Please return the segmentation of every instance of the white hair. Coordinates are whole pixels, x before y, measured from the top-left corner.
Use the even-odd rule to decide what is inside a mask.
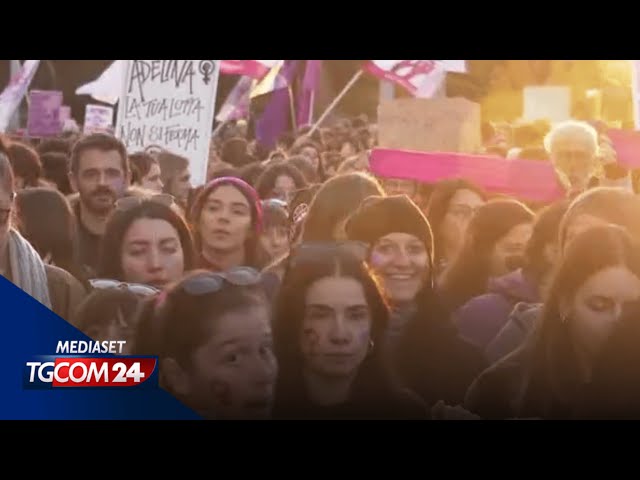
[[[595,155],[598,151],[598,134],[595,128],[589,124],[581,121],[569,120],[555,125],[552,129],[546,136],[544,140],[544,146],[548,153],[551,153],[553,144],[560,138],[565,138],[571,136],[581,136],[589,143],[590,143]]]

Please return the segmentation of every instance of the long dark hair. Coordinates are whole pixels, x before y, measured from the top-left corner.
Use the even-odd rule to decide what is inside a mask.
[[[473,297],[485,293],[489,276],[489,260],[496,243],[512,228],[523,223],[532,222],[534,215],[530,209],[520,202],[513,200],[494,200],[480,207],[470,222],[462,248],[458,255],[449,268],[444,273],[440,290],[443,298],[450,308],[457,308]]]
[[[135,220],[146,218],[164,220],[174,228],[178,234],[183,252],[184,264],[184,271],[187,272],[195,267],[195,257],[192,238],[188,227],[184,220],[172,207],[150,200],[142,200],[140,204],[125,210],[115,210],[109,218],[101,244],[101,251],[98,272],[100,277],[124,281],[122,267],[121,256],[124,236]]]
[[[303,356],[300,343],[302,324],[305,313],[305,296],[310,286],[319,279],[336,275],[353,278],[362,285],[371,314],[373,347],[370,353],[360,366],[353,387],[353,401],[374,402],[386,393],[394,382],[387,369],[384,359],[382,345],[389,318],[389,310],[377,281],[364,262],[353,253],[327,245],[326,248],[314,248],[313,254],[302,256],[294,252],[291,258],[275,303],[273,332],[275,353],[280,367],[276,393],[278,413],[285,416],[301,412],[309,402],[303,379]]]
[[[560,309],[561,302],[574,298],[576,293],[589,277],[608,267],[623,265],[640,278],[640,245],[628,232],[619,226],[609,225],[593,227],[575,237],[567,249],[554,275],[548,297],[543,309],[541,320],[531,339],[534,354],[531,380],[527,388],[525,398],[528,405],[532,402],[547,411],[546,415],[554,415],[547,409],[553,409],[553,399],[572,402],[580,384],[575,347],[568,326],[569,319],[563,319]]]
[[[435,184],[430,195],[426,210],[426,215],[429,220],[433,231],[435,244],[439,255],[446,251],[442,244],[441,228],[443,220],[448,210],[450,202],[454,195],[460,190],[468,190],[474,192],[484,200],[487,200],[487,194],[478,186],[465,179],[450,179],[443,180]]]
[[[360,205],[363,200],[370,196],[385,196],[384,191],[377,180],[368,174],[357,172],[339,175],[330,179],[321,186],[309,207],[309,211],[304,224],[302,238],[304,242],[315,241],[332,241],[335,227]]]
[[[74,256],[77,241],[76,234],[76,220],[68,200],[59,191],[48,188],[39,187],[22,190],[16,197],[18,220],[17,225],[19,230],[37,251],[43,259],[50,253],[53,264],[69,272],[81,281],[84,281],[81,267],[76,263]]]

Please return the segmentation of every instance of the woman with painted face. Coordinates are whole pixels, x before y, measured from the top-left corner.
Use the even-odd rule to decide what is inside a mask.
[[[292,254],[274,310],[274,346],[280,369],[276,392],[275,418],[300,419],[427,419],[427,409],[415,394],[397,388],[386,370],[382,346],[389,313],[381,292],[374,278],[358,255],[339,244],[301,244]]]
[[[200,256],[199,267],[211,271],[224,271],[237,266],[245,266],[258,267],[257,251],[262,225],[262,208],[257,192],[243,180],[233,177],[223,177],[211,181],[199,193],[192,208],[190,217],[195,237],[195,244]]]
[[[46,264],[31,244],[12,226],[12,217],[16,211],[14,176],[2,138],[0,136],[0,274],[31,296],[66,320],[70,322],[74,310],[86,295],[87,291],[79,281],[68,272],[61,268]]]
[[[425,213],[432,226],[435,243],[438,247],[435,263],[436,269],[436,278],[440,278],[446,267],[452,263],[459,251],[465,238],[468,225],[475,211],[486,202],[487,196],[480,188],[464,179],[454,179],[440,181],[434,186],[429,198]]]
[[[582,415],[584,395],[589,389],[599,356],[619,321],[626,305],[640,299],[640,246],[624,229],[616,226],[592,227],[580,234],[569,244],[553,280],[538,327],[522,347],[508,355],[481,374],[470,388],[465,402],[468,409],[486,419],[522,418],[567,419]]]
[[[267,167],[267,168],[258,178],[256,182],[256,190],[261,199],[277,198],[289,204],[294,192],[305,187],[307,183],[303,174],[297,168],[290,164],[286,163],[277,163]]]
[[[454,261],[444,273],[439,288],[439,292],[447,307],[453,312],[474,297],[486,293],[490,279],[504,275],[521,266],[523,252],[531,234],[534,215],[530,209],[520,202],[513,200],[494,200],[480,207],[471,219],[462,248]]]
[[[462,337],[480,348],[484,351],[508,321],[510,315],[518,303],[518,310],[525,310],[531,306],[542,302],[543,294],[547,290],[552,270],[558,257],[557,241],[560,222],[568,207],[567,200],[561,200],[537,213],[531,236],[523,253],[522,267],[510,272],[505,275],[490,279],[487,292],[468,301],[456,313],[456,325]]]
[[[161,385],[185,404],[207,419],[266,419],[271,415],[278,364],[273,353],[270,319],[270,306],[261,287],[259,273],[247,267],[238,267],[221,274],[195,270],[156,298],[148,299],[141,309],[135,343],[136,354],[159,355]]]
[[[368,263],[382,283],[392,308],[388,327],[384,337],[384,343],[397,374],[405,385],[419,394],[428,405],[434,405],[439,399],[451,404],[461,403],[469,384],[486,366],[480,354],[475,348],[458,338],[457,331],[450,321],[433,288],[433,264],[434,248],[432,234],[429,223],[417,206],[406,195],[387,197],[369,197],[347,221],[346,231],[350,240],[365,243],[368,247]]]
[[[160,289],[177,280],[194,267],[195,258],[191,234],[173,198],[165,193],[149,197],[137,196],[124,197],[116,202],[115,209],[108,221],[102,243],[98,279],[92,279],[91,283],[103,279],[153,286]]]

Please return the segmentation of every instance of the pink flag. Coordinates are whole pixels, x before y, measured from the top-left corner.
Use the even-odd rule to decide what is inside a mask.
[[[432,98],[441,86],[445,77],[447,70],[443,62],[436,60],[369,60],[364,67],[365,70],[381,79],[392,82],[400,86],[414,96],[422,98]]]
[[[259,79],[263,78],[270,70],[270,69],[283,60],[222,60],[220,66],[220,71],[222,74],[241,75],[248,76],[252,78]]]
[[[370,168],[375,175],[385,178],[411,179],[429,183],[433,183],[444,179],[465,178],[492,192],[506,194],[524,200],[550,202],[563,197],[565,193],[558,181],[552,165],[548,162],[515,159],[509,160],[498,157],[454,153],[422,152],[382,149],[373,149],[370,160]]]
[[[313,113],[314,98],[320,77],[322,62],[321,60],[306,60],[306,67],[302,84],[302,87],[298,96],[297,124],[300,126],[312,123]]]

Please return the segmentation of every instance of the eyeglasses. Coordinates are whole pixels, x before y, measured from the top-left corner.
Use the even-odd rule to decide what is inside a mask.
[[[174,196],[164,193],[162,194],[158,194],[147,197],[143,196],[131,196],[122,198],[116,201],[115,206],[115,210],[125,211],[140,205],[145,202],[152,202],[161,204],[170,207],[174,204]]]
[[[213,273],[205,273],[199,274],[187,279],[182,283],[181,287],[188,295],[199,296],[214,293],[222,290],[226,283],[236,286],[252,286],[261,283],[261,274],[256,270],[249,267],[236,267],[225,272]]]
[[[300,244],[292,250],[287,263],[287,268],[293,268],[302,263],[317,260],[328,253],[332,254],[336,254],[344,252],[355,257],[359,261],[366,261],[370,247],[368,243],[357,241],[342,241],[340,242],[308,242]]]
[[[116,289],[127,290],[139,296],[146,297],[156,295],[162,291],[152,286],[142,284],[121,282],[119,281],[108,279],[91,279],[89,282],[93,289]]]

